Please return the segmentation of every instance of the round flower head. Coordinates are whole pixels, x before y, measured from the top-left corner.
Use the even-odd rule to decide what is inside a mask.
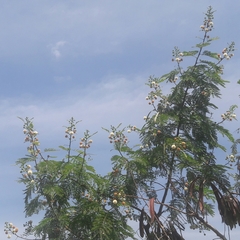
[[[27,129],[23,129],[23,133],[25,134],[29,131]]]
[[[170,147],[174,150],[176,149],[176,145],[174,144]]]
[[[33,135],[35,136],[39,133],[37,131],[33,131],[32,134]]]

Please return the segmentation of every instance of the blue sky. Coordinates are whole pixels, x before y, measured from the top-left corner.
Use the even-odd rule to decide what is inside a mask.
[[[110,169],[109,160],[111,153],[106,134],[101,128],[117,124],[121,122],[125,125],[132,124],[139,126],[143,123],[143,117],[150,109],[145,99],[149,89],[144,85],[150,75],[160,76],[172,69],[174,64],[171,60],[171,52],[174,46],[178,46],[182,50],[192,50],[192,46],[198,42],[197,36],[201,36],[200,28],[206,9],[211,4],[216,11],[214,22],[215,30],[210,34],[221,38],[214,43],[213,50],[220,52],[230,42],[234,40],[238,49],[240,45],[239,17],[240,1],[236,0],[229,1],[217,0],[187,1],[171,0],[167,1],[153,0],[144,1],[140,0],[126,0],[116,1],[110,0],[86,1],[40,0],[36,1],[24,0],[0,0],[0,66],[0,123],[1,139],[0,154],[1,167],[0,174],[2,192],[0,202],[0,225],[3,229],[5,220],[12,222],[20,227],[24,222],[22,186],[16,182],[19,176],[19,171],[14,165],[16,160],[25,155],[27,146],[24,142],[24,137],[22,131],[22,123],[17,117],[34,117],[42,148],[49,147],[55,147],[65,143],[63,126],[67,124],[67,120],[71,117],[82,121],[79,125],[79,139],[85,128],[98,133],[94,138],[93,153],[93,163],[100,172]],[[224,78],[229,80],[230,84],[223,91],[223,100],[219,105],[219,115],[228,109],[228,106],[238,102],[239,87],[236,83],[240,76],[240,53],[236,50],[234,58],[226,62]],[[239,127],[238,122],[224,124],[233,131]],[[0,238],[4,239],[6,235],[1,231]],[[167,91],[168,87],[163,85],[163,90]],[[210,236],[203,239],[212,239]]]

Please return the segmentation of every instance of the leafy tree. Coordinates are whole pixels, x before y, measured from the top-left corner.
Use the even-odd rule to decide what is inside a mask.
[[[95,239],[125,239],[128,237],[134,238],[132,229],[127,225],[126,218],[116,206],[110,197],[111,193],[111,187],[107,177],[103,177],[97,174],[92,166],[88,165],[88,159],[87,150],[91,147],[92,141],[90,132],[86,131],[83,136],[79,145],[79,149],[73,150],[72,144],[77,131],[76,126],[77,123],[72,117],[65,131],[65,136],[68,140],[68,146],[60,146],[59,148],[65,152],[65,156],[61,159],[56,160],[52,153],[56,151],[55,149],[45,149],[49,154],[45,157],[39,148],[38,132],[34,128],[33,122],[30,118],[22,119],[24,123],[23,130],[25,137],[25,142],[29,143],[27,148],[28,152],[27,156],[18,160],[17,163],[20,167],[22,175],[19,182],[24,183],[26,187],[24,191],[25,199],[25,211],[26,217],[30,217],[34,214],[39,214],[42,210],[44,213],[43,219],[35,226],[31,220],[25,224],[26,230],[22,237],[24,239],[31,235],[39,239],[60,239],[64,240]],[[10,223],[6,223],[6,229],[17,235],[18,229]]]
[[[222,79],[224,61],[232,59],[234,50],[234,43],[230,44],[219,53],[209,51],[209,47],[216,38],[209,36],[213,29],[213,11],[210,6],[207,11],[201,28],[203,35],[193,51],[181,51],[175,46],[172,54],[176,67],[170,72],[159,78],[150,77],[147,84],[151,89],[146,99],[153,109],[144,117],[145,123],[140,129],[133,125],[121,129],[121,125],[107,129],[109,139],[117,153],[112,158],[113,171],[105,176],[98,175],[92,166],[88,164],[88,149],[92,143],[90,131],[86,131],[77,150],[73,150],[73,142],[77,129],[75,120],[71,118],[65,132],[68,140],[68,146],[58,147],[67,154],[61,160],[57,159],[52,155],[53,149],[45,149],[50,155],[44,156],[39,147],[38,135],[30,118],[23,119],[24,127],[25,141],[29,143],[27,156],[16,161],[21,169],[22,176],[19,181],[25,184],[25,216],[30,217],[43,211],[44,215],[42,220],[35,226],[31,220],[26,223],[26,232],[20,237],[25,238],[32,235],[37,239],[124,239],[129,238],[134,239],[134,232],[127,222],[128,218],[139,222],[139,229],[138,233],[141,238],[150,240],[161,239],[180,240],[184,239],[183,233],[187,224],[192,230],[197,229],[205,234],[209,230],[214,232],[221,240],[228,238],[210,223],[211,217],[216,214],[215,205],[217,205],[223,223],[232,228],[240,224],[239,183],[234,185],[231,176],[238,181],[239,175],[230,175],[232,164],[237,158],[236,142],[231,134],[221,123],[234,120],[236,106],[231,106],[220,118],[214,114],[217,107],[213,102],[213,98],[221,98],[220,89],[228,82]],[[227,150],[220,142],[222,135],[233,143],[232,152],[224,163],[218,156],[217,152]],[[140,144],[131,147],[125,133],[135,132],[139,134]],[[6,223],[5,232],[11,232],[19,237],[17,228],[10,223]],[[171,84],[171,91],[165,96],[160,86],[164,83]],[[184,66],[183,60],[188,57],[194,60],[190,66]]]

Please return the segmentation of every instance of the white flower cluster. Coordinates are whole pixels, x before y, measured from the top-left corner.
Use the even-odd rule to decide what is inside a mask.
[[[31,165],[27,165],[27,170],[28,168],[27,173],[28,175],[32,175]]]
[[[131,126],[130,129],[127,130],[128,133],[131,133],[132,131],[136,131],[137,127],[136,129],[136,126]]]
[[[40,152],[41,152],[40,149],[34,149],[34,146],[37,146],[41,144],[37,141],[36,141],[34,142],[27,147],[28,152],[36,157],[37,157]]]
[[[18,228],[11,223],[5,222],[5,227],[4,231],[7,236],[7,238],[11,239],[9,238],[11,238],[11,234],[9,233],[16,234],[18,232]]]
[[[157,101],[157,96],[155,93],[154,95],[152,91],[150,94],[151,95],[148,95],[145,99],[150,102],[148,102],[149,105],[154,103],[155,101],[156,99]]]
[[[67,129],[66,127],[65,134],[66,132],[65,138],[70,138],[74,139],[75,137],[75,135],[77,131],[75,127],[71,128],[73,127],[68,127]]]
[[[158,89],[159,87],[158,83],[157,83],[154,81],[150,81],[150,88]]]
[[[81,139],[79,146],[81,148],[86,148],[84,149],[90,148],[90,147],[93,142],[93,140],[92,139],[82,138]]]
[[[160,92],[160,87],[157,81],[159,81],[155,78],[150,77],[148,81],[149,82],[149,86],[152,90],[151,91],[145,98],[148,102],[149,105],[154,104],[155,100],[157,100],[161,91]]]
[[[113,194],[113,198],[112,203],[115,205],[119,203],[122,203],[120,204],[124,206],[125,204],[126,206],[126,195],[123,190],[120,190],[118,193],[117,189]]]
[[[35,145],[40,145],[40,143],[37,137],[35,137],[39,134],[37,133],[39,132],[30,130],[29,131],[26,129],[24,129],[23,132],[26,136],[25,138],[25,142],[30,142],[34,144]]]
[[[184,191],[188,191],[188,189],[189,183],[187,182],[185,182],[184,187]]]
[[[226,158],[227,161],[231,162],[235,162],[235,157],[232,153],[230,156],[229,154]]]
[[[213,25],[213,22],[210,20],[212,19],[207,19],[209,20],[205,20],[203,25],[200,26],[201,30],[207,32],[212,31],[214,23]]]
[[[25,136],[25,142],[30,142],[30,144],[27,148],[28,152],[32,155],[36,157],[37,157],[40,152],[40,149],[36,148],[36,147],[40,145],[40,143],[37,137],[38,133],[36,130],[29,129],[29,130],[25,128],[24,127],[23,132]]]
[[[234,118],[236,121],[236,114],[234,113],[232,113],[228,111],[226,113],[222,114],[221,113],[222,120],[227,120],[232,121]]]
[[[142,118],[146,121],[148,118],[149,117],[145,116]]]
[[[145,149],[149,148],[149,145],[147,144],[143,145],[140,145],[140,149]]]
[[[182,57],[185,55],[181,52],[179,53],[178,54],[174,59],[173,57],[172,61],[177,61],[175,62],[179,63],[184,60],[183,59]]]
[[[176,82],[178,79],[177,75],[176,77],[175,75],[174,79],[170,79],[169,82],[173,83],[177,83]]]
[[[229,54],[228,51],[227,47],[226,49],[225,47],[222,51],[223,56],[222,57],[219,53],[218,56],[218,58],[223,59],[224,58],[228,60],[235,55],[232,53]]]
[[[128,139],[123,132],[119,131],[114,131],[110,132],[110,133],[108,138],[110,139],[110,143],[120,143],[125,145],[126,143],[127,145]]]
[[[187,144],[183,139],[179,137],[175,137],[174,140],[174,142],[171,146],[171,150],[176,151],[174,150],[179,151],[183,151],[187,148]]]
[[[32,174],[33,176],[33,172],[31,168],[31,165],[27,165],[23,167],[22,166],[21,172],[23,177],[28,179],[31,180],[31,183],[35,183],[34,182]]]

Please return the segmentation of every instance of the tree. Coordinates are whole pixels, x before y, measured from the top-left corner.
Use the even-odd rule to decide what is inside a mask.
[[[64,240],[87,239],[124,239],[127,237],[133,237],[133,232],[126,222],[126,218],[114,204],[114,202],[108,200],[111,190],[110,184],[107,178],[96,174],[94,168],[87,164],[88,157],[87,150],[91,147],[92,141],[90,132],[86,131],[80,142],[79,149],[74,151],[72,145],[75,135],[77,131],[76,126],[77,122],[71,117],[65,131],[65,136],[68,140],[68,146],[58,147],[66,153],[62,160],[55,160],[55,156],[50,155],[50,152],[55,152],[55,149],[45,149],[44,151],[49,153],[46,157],[40,152],[39,145],[38,133],[34,128],[33,122],[30,118],[22,119],[24,123],[23,130],[25,137],[25,142],[29,143],[27,156],[18,160],[17,163],[20,167],[22,175],[19,182],[24,183],[26,187],[24,191],[25,199],[25,211],[26,217],[30,217],[34,214],[38,214],[44,210],[44,217],[35,227],[30,219],[25,225],[26,230],[22,237],[24,239],[32,234],[38,239],[60,239]],[[7,232],[11,232],[17,234],[18,229],[10,223],[6,223]]]
[[[112,158],[113,171],[105,176],[101,176],[95,172],[94,168],[88,164],[88,149],[92,143],[90,131],[86,131],[80,142],[79,149],[74,151],[72,144],[75,137],[77,123],[74,119],[70,120],[65,132],[69,143],[67,147],[60,146],[61,150],[65,151],[66,155],[61,161],[57,160],[51,155],[44,156],[39,147],[38,133],[35,129],[31,119],[23,119],[24,127],[25,141],[29,143],[27,156],[18,160],[22,175],[20,182],[25,184],[25,211],[27,218],[42,211],[44,215],[42,220],[35,226],[31,220],[26,223],[26,230],[22,238],[24,239],[31,235],[38,239],[125,239],[129,237],[134,240],[134,232],[128,224],[127,219],[139,221],[139,235],[143,238],[151,240],[159,239],[184,240],[183,233],[187,224],[193,229],[198,229],[205,234],[208,230],[212,231],[221,239],[228,238],[208,222],[216,212],[215,207],[216,202],[223,223],[232,228],[240,224],[240,209],[238,185],[233,183],[228,172],[236,157],[236,143],[230,132],[222,126],[222,122],[235,120],[236,116],[234,112],[237,106],[232,106],[222,115],[220,120],[214,115],[217,106],[212,103],[212,98],[221,98],[220,88],[225,87],[226,81],[222,79],[224,61],[232,59],[234,50],[234,43],[230,44],[219,53],[211,52],[208,48],[216,38],[209,37],[213,27],[214,12],[210,6],[207,11],[201,28],[203,36],[193,51],[180,51],[176,46],[172,53],[177,68],[159,78],[150,77],[147,84],[151,89],[146,99],[152,108],[145,118],[145,124],[140,128],[133,126],[121,128],[121,125],[107,129],[109,139],[117,153]],[[232,153],[224,163],[217,158],[216,152],[228,150],[219,142],[221,135],[227,138],[234,144]],[[126,133],[135,132],[139,135],[140,144],[130,148]],[[6,223],[5,230],[7,234],[11,232],[19,237],[16,228],[10,223]],[[170,83],[172,87],[168,95],[164,95],[160,87],[163,83]],[[188,57],[192,57],[193,64],[183,68],[183,60]],[[56,149],[46,149],[45,152],[52,152]]]

